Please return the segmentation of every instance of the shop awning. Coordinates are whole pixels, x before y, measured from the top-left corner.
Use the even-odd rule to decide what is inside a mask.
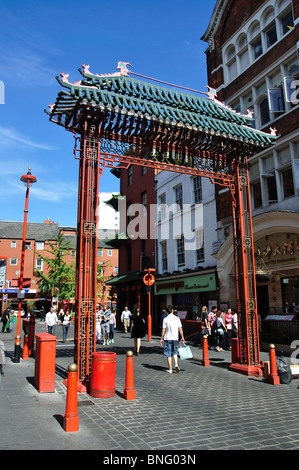
[[[122,274],[119,275],[113,278],[106,281],[105,285],[113,286],[118,284],[122,284],[142,279],[144,275],[144,273],[139,271],[132,271],[134,272],[129,272]]]

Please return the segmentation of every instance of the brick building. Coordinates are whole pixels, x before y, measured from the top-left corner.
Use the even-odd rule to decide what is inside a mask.
[[[35,223],[31,222],[27,223],[25,250],[24,271],[24,281],[23,286],[25,290],[25,299],[23,305],[26,311],[26,300],[34,300],[38,309],[44,304],[48,307],[52,299],[45,299],[43,295],[39,292],[35,270],[41,270],[45,273],[47,268],[39,254],[49,256],[48,250],[50,249],[49,242],[53,242],[58,236],[61,230],[65,239],[69,243],[72,248],[69,254],[64,255],[67,263],[75,263],[76,259],[76,227],[63,227],[49,220],[45,220],[44,223]],[[15,307],[17,303],[17,295],[19,284],[22,245],[23,227],[23,222],[0,221],[0,258],[6,260],[6,269],[4,274],[1,278],[1,312],[6,301],[9,302]],[[98,252],[98,264],[103,264],[105,268],[104,278],[106,279],[117,274],[118,268],[118,255],[117,250],[106,246],[105,241],[109,238],[114,235],[115,231],[101,230],[99,235]],[[98,290],[99,296],[98,301],[101,302],[102,296],[102,286],[99,282]],[[105,300],[108,301],[109,297],[109,288],[105,292]]]
[[[250,2],[243,0],[218,0],[206,31],[202,38],[209,46],[206,52],[209,86],[216,88],[218,99],[235,110],[244,114],[253,112],[255,127],[263,131],[276,133],[280,136],[275,145],[254,156],[249,159],[249,169],[254,239],[256,259],[258,310],[264,319],[271,314],[282,320],[285,314],[292,313],[291,305],[299,303],[299,136],[298,128],[299,116],[298,94],[299,66],[298,58],[299,18],[299,4],[294,0],[254,0]],[[217,261],[221,298],[231,302],[234,294],[233,253],[231,230],[230,201],[230,192],[218,188],[217,208],[218,233],[220,246],[215,256]]]

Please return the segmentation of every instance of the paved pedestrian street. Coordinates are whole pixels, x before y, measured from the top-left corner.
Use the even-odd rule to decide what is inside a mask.
[[[268,384],[263,378],[249,377],[228,370],[231,355],[229,351],[221,352],[209,351],[210,367],[201,366],[202,348],[189,341],[194,358],[179,362],[181,369],[179,373],[169,374],[158,336],[153,335],[151,343],[146,338],[142,339],[140,356],[133,356],[136,400],[125,400],[123,395],[126,376],[126,352],[133,349],[133,341],[128,334],[118,330],[115,335],[115,343],[108,346],[97,345],[97,351],[108,350],[116,352],[116,363],[115,396],[108,398],[95,398],[87,393],[78,393],[79,432],[65,432],[62,426],[66,405],[66,387],[62,382],[67,376],[68,365],[73,362],[73,324],[67,342],[61,342],[61,328],[57,326],[55,393],[39,393],[34,385],[35,358],[31,357],[16,364],[11,359],[14,349],[14,332],[0,335],[0,339],[5,342],[6,352],[5,376],[1,378],[0,391],[2,406],[0,412],[0,448],[4,450],[72,450],[100,450],[105,465],[123,463],[133,466],[133,461],[112,461],[126,455],[124,451],[134,452],[145,451],[147,456],[163,451],[168,455],[179,455],[181,459],[197,456],[200,450],[299,450],[299,379],[293,379],[289,385],[282,384],[275,386]],[[36,320],[36,334],[44,331],[44,323]],[[262,352],[262,360],[269,360],[268,352]]]

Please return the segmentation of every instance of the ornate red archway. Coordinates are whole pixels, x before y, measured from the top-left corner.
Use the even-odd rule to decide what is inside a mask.
[[[239,312],[239,335],[240,363],[231,365],[231,369],[250,375],[261,375],[257,312],[254,257],[247,158],[276,140],[275,133],[267,134],[252,128],[252,114],[241,115],[218,101],[215,90],[209,90],[205,97],[198,97],[198,92],[180,87],[156,80],[131,72],[128,63],[120,62],[118,66],[119,72],[101,75],[90,73],[88,65],[82,64],[82,81],[70,83],[67,74],[61,73],[57,79],[62,88],[54,104],[49,105],[49,120],[74,133],[75,139],[74,153],[79,162],[76,286],[75,358],[78,367],[80,382],[88,382],[91,369],[91,354],[95,349],[96,275],[97,257],[97,214],[99,179],[105,167],[128,168],[131,164],[151,167],[157,169],[207,177],[213,182],[230,188],[232,198],[232,209],[237,308]],[[130,75],[142,77],[134,80]]]

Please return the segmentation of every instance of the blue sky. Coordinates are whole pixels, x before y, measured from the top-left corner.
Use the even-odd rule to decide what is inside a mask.
[[[24,221],[25,188],[20,179],[30,165],[37,182],[30,190],[28,222],[41,222],[48,218],[62,225],[76,226],[77,222],[78,161],[74,159],[73,152],[74,139],[72,134],[50,122],[44,111],[50,102],[54,103],[61,88],[55,78],[62,71],[69,74],[69,82],[80,80],[81,76],[77,69],[84,63],[89,64],[91,73],[115,73],[118,60],[131,63],[133,72],[197,90],[207,91],[206,57],[205,52],[207,45],[200,39],[208,26],[216,1],[190,0],[98,0],[91,2],[60,0],[0,0],[0,80],[4,83],[5,103],[0,105],[0,185],[1,189],[0,220]],[[100,180],[100,192],[119,192],[119,181],[106,168]]]

